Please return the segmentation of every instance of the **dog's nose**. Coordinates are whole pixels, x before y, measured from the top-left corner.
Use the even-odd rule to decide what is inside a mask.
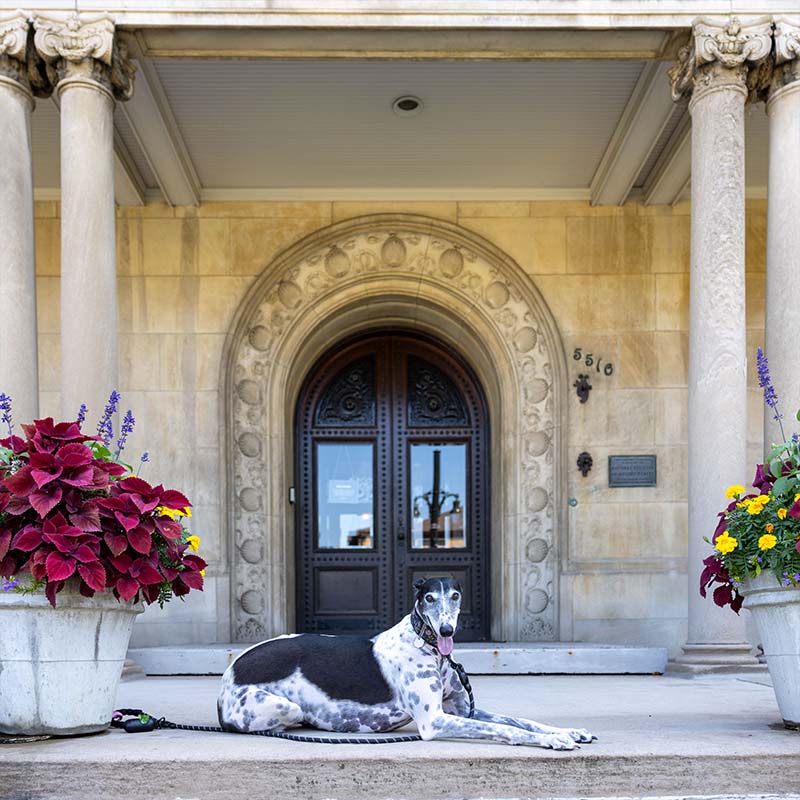
[[[440,635],[444,637],[449,637],[453,635],[454,631],[453,627],[450,625],[445,623],[440,626]]]

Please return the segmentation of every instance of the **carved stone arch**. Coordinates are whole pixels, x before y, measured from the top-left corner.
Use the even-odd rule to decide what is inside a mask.
[[[514,261],[486,240],[452,223],[414,215],[381,215],[356,218],[321,229],[282,252],[259,276],[238,309],[226,341],[221,381],[227,553],[231,580],[231,639],[249,642],[291,630],[293,624],[294,570],[294,514],[287,500],[293,473],[293,410],[305,372],[336,339],[371,329],[404,327],[428,333],[457,348],[472,365],[486,390],[492,429],[492,636],[511,641],[558,639],[558,573],[560,541],[567,542],[563,502],[566,483],[566,363],[561,337],[551,312],[532,280]]]

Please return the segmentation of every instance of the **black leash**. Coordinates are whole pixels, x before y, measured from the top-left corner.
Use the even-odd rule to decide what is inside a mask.
[[[384,744],[419,741],[421,737],[417,734],[400,735],[389,737],[333,737],[311,736],[274,730],[266,731],[232,731],[214,726],[187,725],[171,722],[163,717],[157,718],[139,709],[122,708],[115,711],[110,726],[122,729],[128,733],[148,732],[159,729],[183,730],[207,732],[242,733],[294,741],[324,744]],[[469,697],[469,718],[473,718],[475,706],[472,688],[466,671],[462,665],[448,655],[444,657],[456,673]],[[436,646],[436,637],[414,607],[412,622],[415,632],[429,645]]]
[[[431,627],[419,611],[416,602],[411,613],[411,623],[417,637],[433,648],[437,650],[437,638],[435,633]],[[469,718],[474,717],[475,704],[471,685],[467,674],[462,664],[453,660],[450,655],[443,656],[448,662],[457,675],[468,695],[469,701]]]
[[[401,735],[390,737],[332,737],[310,736],[279,731],[231,731],[215,726],[185,725],[172,722],[163,717],[157,718],[139,709],[122,708],[115,711],[111,723],[112,727],[123,729],[127,733],[147,732],[160,729],[231,733],[263,736],[301,742],[324,744],[384,744],[404,742],[420,741],[421,737],[417,734]],[[126,720],[126,716],[133,717]]]

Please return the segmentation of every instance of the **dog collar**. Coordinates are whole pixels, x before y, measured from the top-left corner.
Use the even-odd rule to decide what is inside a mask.
[[[435,633],[419,613],[415,604],[411,614],[411,620],[412,626],[417,636],[423,640],[427,644],[436,648],[438,653],[437,642],[437,638]]]

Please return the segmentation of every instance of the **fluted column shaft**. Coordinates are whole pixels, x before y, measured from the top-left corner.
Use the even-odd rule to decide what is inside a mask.
[[[798,348],[798,332],[800,328],[800,21],[777,20],[775,34],[776,65],[767,103],[770,142],[769,151],[766,298],[766,350],[781,412],[785,415],[784,429],[787,436],[797,429],[795,415],[800,406],[800,352]],[[764,423],[764,446],[767,453],[773,444],[783,440],[772,410],[765,406]]]
[[[746,80],[750,64],[762,61],[771,49],[771,22],[765,19],[742,27],[737,20],[725,21],[702,19],[694,23],[692,40],[681,52],[681,61],[672,71],[673,95],[690,94],[692,129],[690,311],[688,410],[689,453],[688,642],[678,661],[697,669],[752,663],[743,618],[699,595],[698,581],[703,559],[712,552],[704,539],[713,533],[728,485],[743,482],[749,471],[746,462],[747,420],[745,289],[745,249],[744,110],[748,95]]]
[[[25,68],[28,22],[24,15],[16,14],[12,17],[0,19],[0,158],[0,241],[3,253],[0,259],[0,391],[13,397],[14,422],[27,422],[38,416],[38,370],[33,195],[31,149],[31,113],[34,103]],[[0,428],[0,438],[8,433]]]
[[[697,574],[710,548],[702,537],[711,535],[728,486],[742,481],[746,474],[747,410],[745,296],[744,110],[746,94],[743,84],[723,82],[696,93],[691,100],[692,131],[691,244],[688,432],[689,438],[689,644],[745,642],[744,620],[698,595]]]
[[[105,15],[87,17],[72,13],[66,17],[35,16],[36,47],[47,62],[60,101],[61,123],[61,400],[63,419],[74,419],[82,402],[87,404],[91,417],[99,417],[111,391],[119,385],[114,183],[113,118],[115,99],[126,99],[132,91],[132,71],[116,39],[113,20]]]
[[[106,398],[119,384],[118,354],[117,287],[115,261],[115,206],[114,202],[113,97],[101,85],[73,74],[58,84],[57,89],[61,103],[61,381],[62,418],[73,419],[84,401],[94,416],[100,416]]]

